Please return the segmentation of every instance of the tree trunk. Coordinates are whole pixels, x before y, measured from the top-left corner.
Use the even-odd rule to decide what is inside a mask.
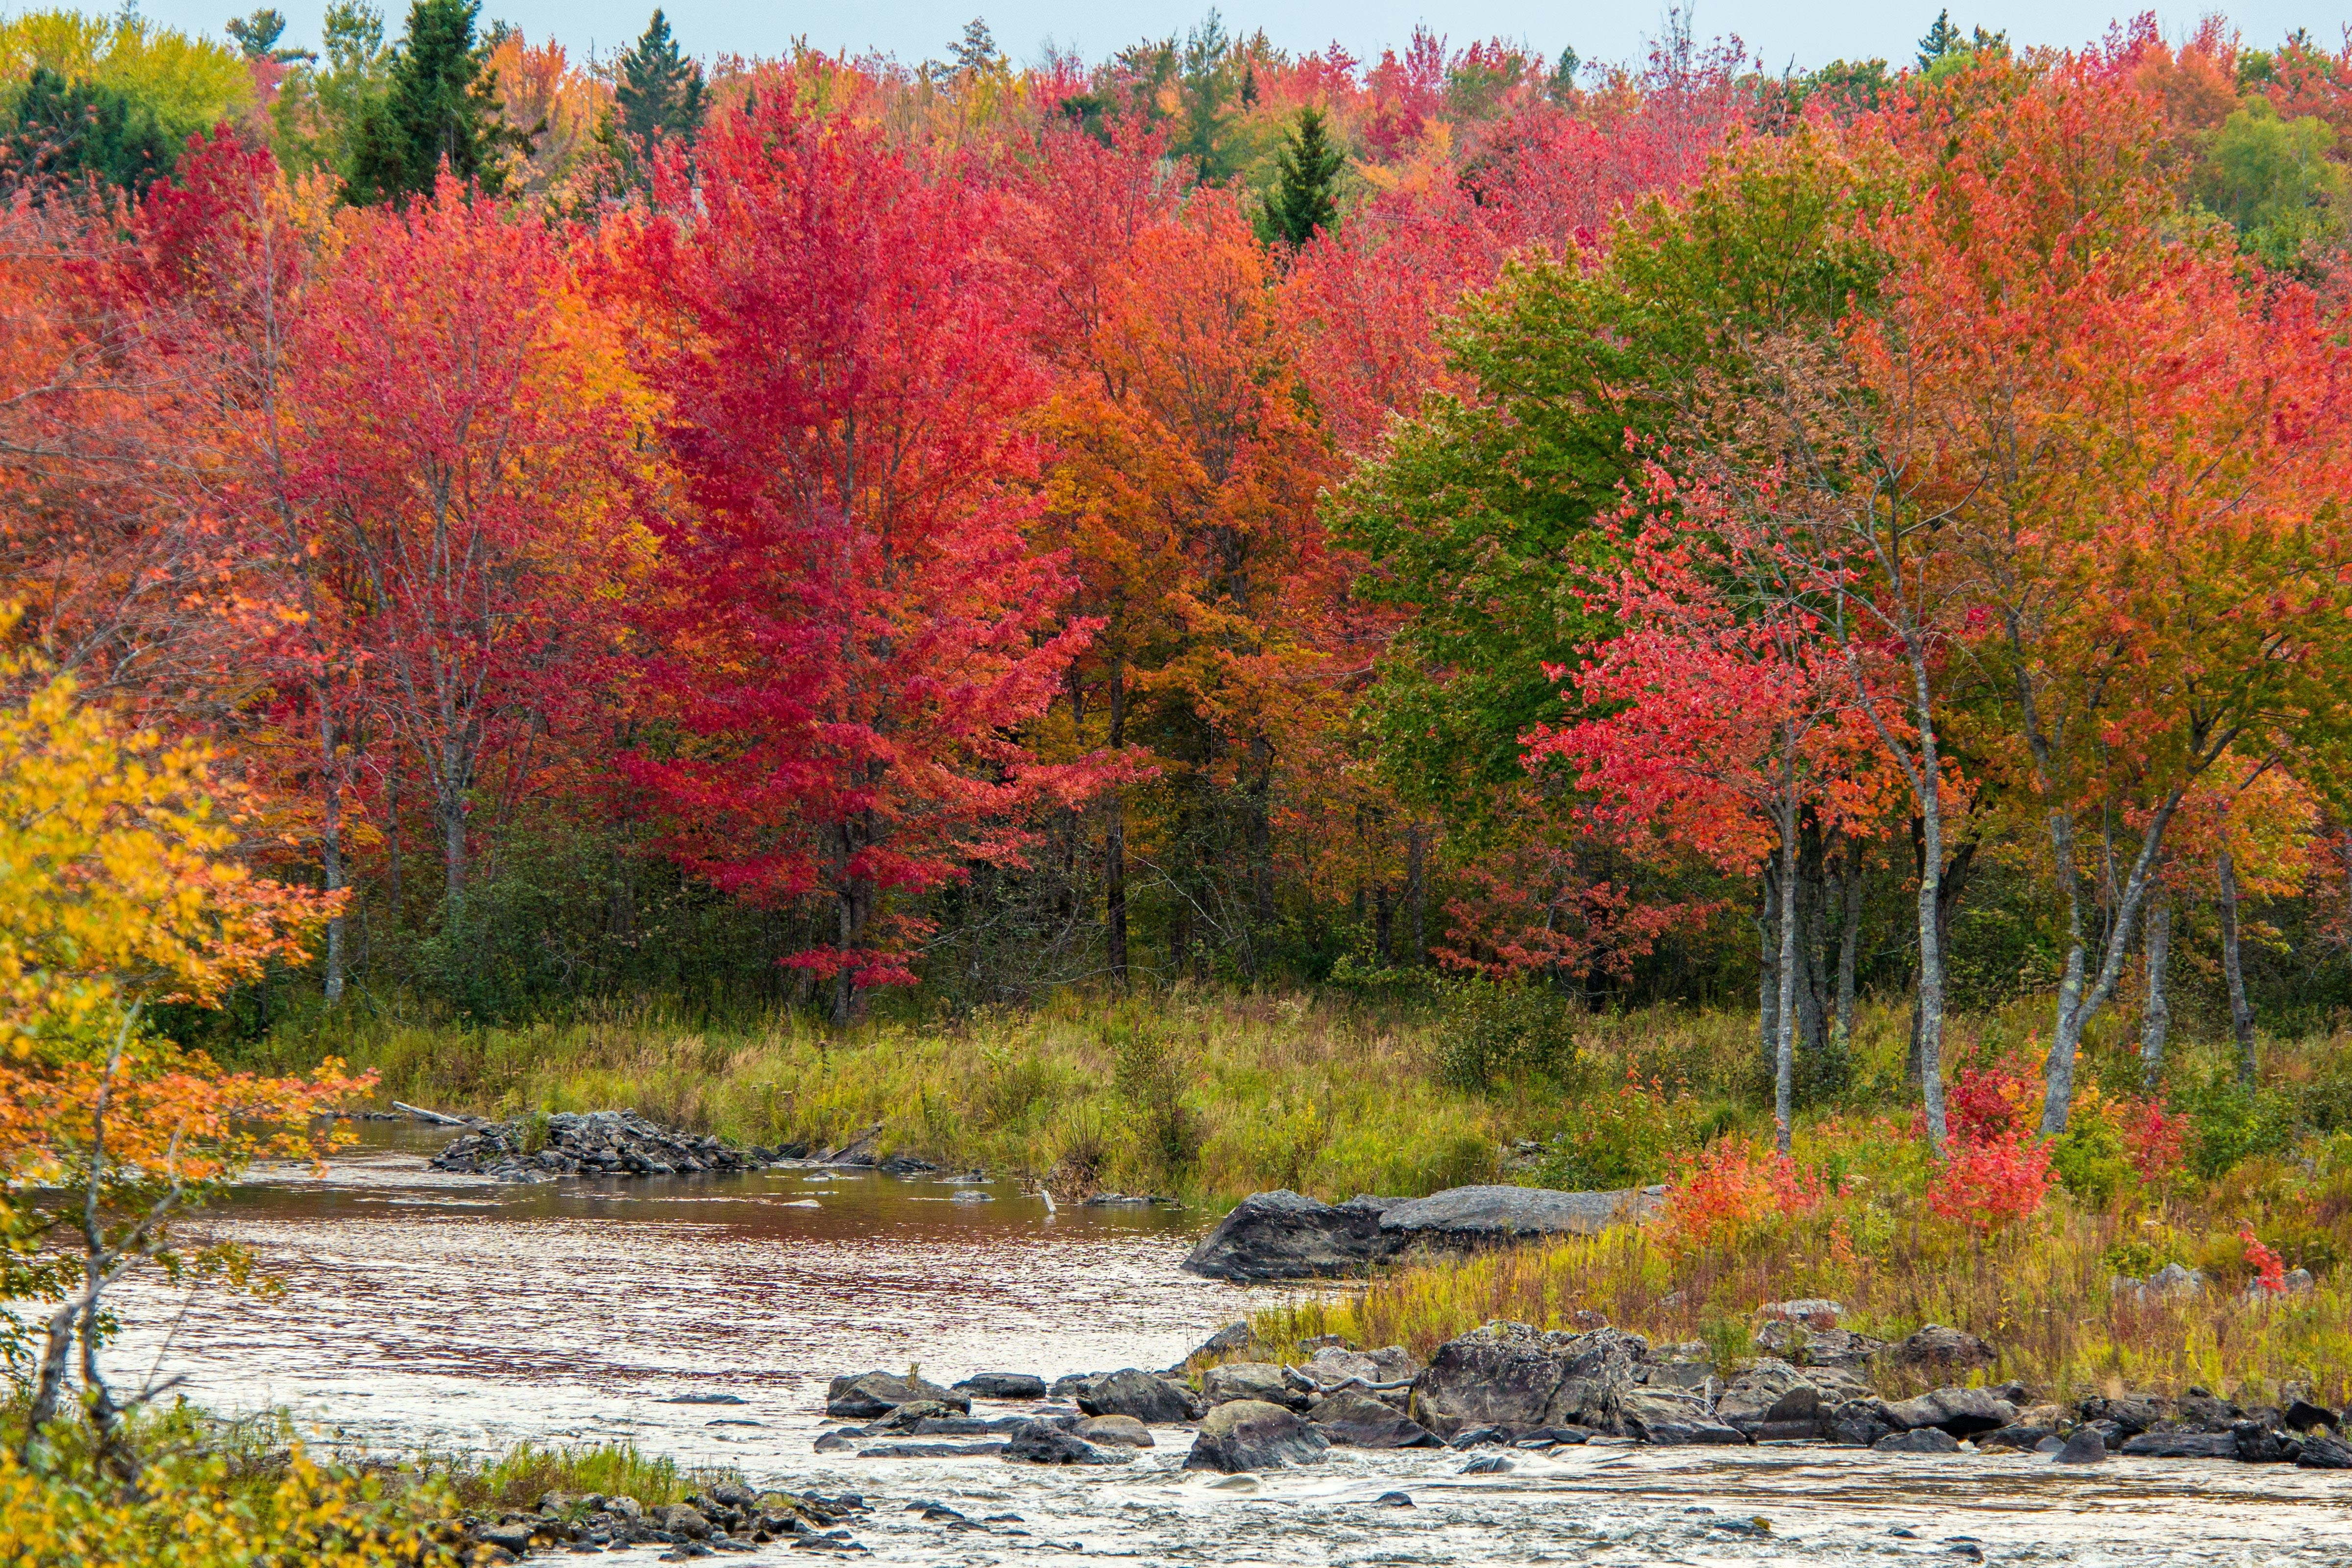
[[[1761,879],[1761,910],[1757,921],[1759,937],[1759,1051],[1763,1067],[1768,1076],[1776,1070],[1780,1013],[1780,932],[1779,878],[1769,874]]]
[[[2153,1093],[2159,1079],[2170,1019],[2167,984],[2173,913],[2171,900],[2160,899],[2150,906],[2144,940],[2147,979],[2147,998],[2143,1021],[2141,1050],[2143,1092]]]
[[[466,803],[462,793],[445,789],[436,802],[436,820],[442,832],[445,864],[445,931],[455,934],[463,929],[466,869]]]
[[[2069,903],[2070,951],[2060,990],[2053,1042],[2045,1068],[2045,1104],[2040,1130],[2043,1137],[2056,1136],[2067,1129],[2080,1039],[2088,1023],[2113,994],[2154,869],[2161,858],[2164,835],[2187,786],[2178,786],[2151,816],[2131,873],[2121,889],[2098,973],[2085,987],[2085,947],[2081,906],[2081,880],[2074,868],[2071,814],[2052,812],[2052,839],[2061,857],[2060,875]]]
[[[2231,1031],[2239,1057],[2239,1077],[2242,1084],[2251,1089],[2257,1078],[2258,1061],[2252,1029],[2253,1016],[2246,994],[2242,964],[2238,890],[2233,860],[2225,845],[2217,852],[2216,866],[2224,973],[2231,1012]]]
[[[1931,1148],[1939,1158],[1946,1151],[1948,1132],[1941,1070],[1941,1050],[1945,1002],[1942,883],[1943,826],[1940,809],[1940,755],[1933,722],[1932,687],[1924,647],[1915,643],[1908,655],[1914,686],[1913,706],[1918,738],[1918,775],[1914,786],[1920,815],[1922,865],[1917,909],[1920,964],[1917,1014],[1920,1071],[1924,1110]]]
[[[396,755],[388,761],[385,778],[386,793],[387,869],[386,895],[392,927],[396,932],[402,921],[404,896],[400,770]]]
[[[1781,919],[1779,970],[1778,1027],[1774,1066],[1776,1134],[1776,1151],[1783,1156],[1790,1152],[1794,1055],[1797,1029],[1796,984],[1798,976],[1800,921],[1791,917],[1797,900],[1798,866],[1796,814],[1792,806],[1782,814],[1780,855]]]
[[[341,830],[341,773],[338,760],[334,721],[324,681],[315,688],[319,704],[322,805],[321,830],[322,875],[325,890],[331,895],[343,889],[346,880]],[[344,989],[346,918],[339,910],[327,922],[323,990],[325,1002],[331,1006],[341,999]]]
[[[1839,882],[1841,914],[1835,1001],[1834,1039],[1841,1053],[1850,1049],[1856,997],[1856,973],[1859,953],[1864,888],[1859,845],[1849,840],[1843,854]]]
[[[1128,984],[1129,963],[1122,787],[1115,784],[1105,795],[1106,837],[1105,858],[1107,945],[1108,964],[1115,984],[1122,987]],[[1114,753],[1123,748],[1126,708],[1123,666],[1114,670],[1109,682],[1109,718],[1107,744]]]
[[[1425,824],[1415,822],[1408,828],[1408,881],[1407,899],[1410,942],[1409,962],[1415,968],[1425,966],[1427,962],[1426,931],[1426,888],[1428,829]]]

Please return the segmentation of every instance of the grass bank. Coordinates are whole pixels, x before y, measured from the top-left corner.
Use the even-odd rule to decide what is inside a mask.
[[[629,1107],[657,1120],[748,1143],[837,1145],[878,1123],[882,1148],[1052,1180],[1058,1194],[1141,1190],[1223,1203],[1278,1185],[1332,1198],[1364,1191],[1414,1194],[1502,1177],[1516,1144],[1551,1138],[1571,1120],[1570,1100],[1553,1079],[1530,1077],[1470,1089],[1454,1058],[1464,1037],[1513,1027],[1456,1010],[1383,1006],[1331,995],[1180,992],[1124,1002],[1072,993],[1026,1013],[982,1014],[942,1026],[878,1022],[837,1034],[785,1014],[727,1028],[685,1026],[645,1007],[520,1028],[463,1031],[394,1019],[270,1039],[256,1065],[306,1065],[331,1052],[379,1073],[387,1097],[483,1115]],[[1633,1070],[1672,1087],[1717,1083],[1747,1051],[1749,1025],[1733,1016],[1659,1012],[1616,1019],[1581,1018],[1552,1051],[1611,1078]],[[1720,1125],[1739,1114],[1725,1097],[1673,1089],[1675,1123]],[[1652,1164],[1662,1170],[1668,1129],[1661,1127]]]

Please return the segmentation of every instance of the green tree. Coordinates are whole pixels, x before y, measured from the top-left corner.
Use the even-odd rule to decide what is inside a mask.
[[[394,52],[385,44],[382,13],[365,0],[333,0],[325,12],[321,33],[323,58],[298,65],[289,74],[273,106],[273,147],[281,164],[297,173],[323,169],[348,182],[353,167],[361,130],[387,92]]]
[[[237,43],[247,59],[265,59],[280,64],[315,61],[318,56],[310,50],[278,47],[288,23],[282,14],[274,8],[261,8],[242,18],[232,18],[224,28]]]
[[[704,77],[700,64],[685,57],[675,40],[663,11],[654,10],[647,28],[635,44],[615,61],[615,100],[620,115],[620,128],[635,145],[649,146],[657,140],[690,141],[700,129],[704,112]]]
[[[1286,130],[1276,154],[1276,184],[1266,204],[1267,218],[1275,237],[1293,246],[1303,245],[1319,230],[1328,227],[1336,216],[1339,179],[1346,155],[1328,139],[1326,117],[1312,105],[1301,109],[1295,131]]]
[[[953,70],[960,73],[986,71],[996,66],[1000,51],[984,18],[975,17],[966,24],[959,39],[949,47]]]
[[[1593,562],[1596,516],[1615,507],[1633,468],[1627,436],[1665,434],[1682,416],[1702,373],[1737,374],[1740,342],[1763,331],[1833,324],[1853,297],[1869,295],[1880,264],[1846,226],[1875,183],[1808,127],[1783,140],[1754,143],[1716,168],[1684,204],[1653,201],[1625,219],[1601,267],[1536,254],[1513,262],[1491,293],[1468,304],[1451,332],[1449,366],[1478,395],[1437,395],[1397,430],[1385,455],[1360,469],[1338,496],[1334,518],[1342,538],[1371,561],[1357,589],[1402,613],[1362,712],[1386,773],[1407,799],[1474,826],[1501,786],[1523,777],[1520,737],[1536,721],[1559,717],[1559,691],[1542,666],[1575,663],[1575,647],[1602,633],[1578,595],[1579,566]]]
[[[445,163],[454,176],[495,195],[502,184],[496,153],[520,140],[499,122],[495,74],[485,68],[489,45],[475,36],[480,0],[414,0],[404,40],[392,57],[384,95],[366,105],[358,128],[345,195],[354,205],[394,200],[429,191]]]
[[[46,66],[37,66],[26,79],[0,99],[0,187],[13,190],[29,184],[79,181],[88,176],[138,195],[174,167],[179,144],[163,130],[153,105],[116,88],[85,81],[71,81]]]
[[[1923,71],[1930,70],[1937,62],[1966,48],[1966,43],[1959,29],[1951,23],[1948,10],[1940,10],[1933,25],[1919,41],[1917,58],[1918,68]]]
[[[2339,238],[2344,232],[2345,173],[2332,158],[2337,132],[2317,116],[2284,120],[2267,98],[2251,96],[2221,126],[2203,136],[2206,159],[2195,183],[2202,205],[2234,226],[2245,248],[2273,267],[2289,268],[2303,260],[2311,249]]]
[[[1564,47],[1547,85],[1547,93],[1556,102],[1568,102],[1575,94],[1575,78],[1582,64],[1580,55],[1573,47]]]
[[[1192,160],[1201,184],[1219,184],[1231,177],[1242,162],[1235,146],[1238,117],[1231,110],[1240,89],[1237,54],[1216,10],[1212,9],[1188,37],[1181,57],[1179,130],[1170,147],[1173,154]]]

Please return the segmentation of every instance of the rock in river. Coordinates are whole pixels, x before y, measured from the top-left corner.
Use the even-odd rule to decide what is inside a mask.
[[[1215,1469],[1228,1474],[1322,1463],[1330,1440],[1287,1409],[1262,1402],[1244,1400],[1218,1405],[1203,1418],[1193,1447],[1183,1464],[1185,1469]]]
[[[1126,1415],[1146,1424],[1167,1425],[1197,1418],[1204,1408],[1200,1397],[1188,1389],[1150,1373],[1130,1368],[1107,1373],[1088,1381],[1076,1394],[1077,1406],[1088,1415]]]
[[[1003,1401],[1032,1401],[1045,1398],[1048,1390],[1045,1380],[1034,1374],[982,1372],[954,1384],[953,1389],[972,1398]]]
[[[1410,1413],[1425,1426],[1445,1439],[1469,1428],[1493,1425],[1518,1436],[1540,1428],[1575,1425],[1612,1433],[1620,1430],[1619,1404],[1650,1353],[1647,1340],[1608,1327],[1580,1334],[1539,1331],[1522,1323],[1492,1323],[1440,1346],[1414,1383]]]
[[[1108,1465],[1131,1463],[1138,1451],[1130,1447],[1092,1443],[1074,1434],[1041,1421],[1031,1421],[1011,1435],[1001,1457],[1008,1461],[1055,1464]]]
[[[2172,1431],[2143,1433],[2126,1439],[2121,1450],[2126,1457],[2176,1458],[2191,1458],[2237,1459],[2239,1441],[2233,1433]]]
[[[1100,1445],[1148,1448],[1156,1447],[1155,1440],[1146,1426],[1132,1416],[1118,1415],[1086,1417],[1070,1429],[1074,1435],[1087,1442]]]
[[[1233,1362],[1212,1367],[1202,1377],[1202,1398],[1212,1407],[1237,1400],[1254,1399],[1301,1412],[1312,1403],[1308,1394],[1292,1386],[1282,1365],[1271,1363]]]
[[[965,1394],[938,1386],[921,1379],[877,1371],[863,1374],[847,1374],[835,1378],[828,1388],[826,1415],[855,1419],[867,1419],[889,1414],[904,1405],[919,1401],[931,1401],[962,1413],[970,1412],[970,1397]]]
[[[2084,1426],[2076,1429],[2065,1441],[2063,1447],[2052,1456],[2052,1462],[2071,1465],[2103,1463],[2109,1456],[2103,1436],[2095,1427]]]
[[[638,1176],[751,1170],[764,1163],[758,1154],[728,1148],[714,1138],[661,1127],[629,1110],[551,1114],[535,1124],[535,1119],[521,1119],[484,1126],[459,1137],[428,1163],[434,1169],[487,1174],[511,1181],[543,1181],[561,1176]]]
[[[1334,1206],[1283,1189],[1244,1198],[1196,1247],[1181,1265],[1189,1273],[1244,1283],[1356,1273],[1386,1256],[1381,1226],[1381,1210],[1402,1200],[1361,1196]]]
[[[1872,1445],[1874,1451],[1885,1453],[1917,1454],[1947,1454],[1958,1451],[1958,1443],[1949,1434],[1935,1427],[1922,1427],[1914,1430],[1888,1434]]]
[[[1366,1448],[1442,1447],[1443,1442],[1437,1436],[1376,1398],[1350,1390],[1330,1394],[1314,1405],[1307,1415],[1311,1425],[1335,1445]]]
[[[1892,1425],[1904,1429],[1937,1428],[1958,1438],[2006,1427],[2017,1419],[2016,1406],[1979,1388],[1944,1387],[1915,1398],[1888,1405],[1887,1414]]]

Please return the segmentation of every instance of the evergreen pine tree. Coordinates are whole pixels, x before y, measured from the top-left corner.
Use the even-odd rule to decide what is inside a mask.
[[[368,105],[357,134],[353,165],[344,195],[355,204],[394,200],[431,190],[445,160],[453,176],[495,195],[504,182],[497,156],[499,148],[522,140],[499,123],[495,73],[484,69],[488,45],[475,38],[480,0],[414,0],[404,40],[394,54],[383,99]]]
[[[658,138],[689,142],[700,129],[704,111],[704,79],[700,64],[685,57],[675,40],[663,11],[654,10],[648,26],[635,46],[616,59],[615,100],[620,112],[620,130],[635,145],[649,147]]]
[[[0,95],[0,193],[57,182],[76,184],[88,175],[137,195],[174,167],[178,148],[162,128],[153,105],[109,85],[70,80],[45,66],[36,66],[23,84]]]
[[[274,8],[257,9],[246,17],[230,19],[225,26],[225,31],[236,41],[247,59],[267,59],[278,64],[316,61],[318,56],[311,50],[278,47],[287,24],[284,16]]]
[[[1919,68],[1926,71],[1938,60],[1966,47],[1960,30],[1950,22],[1948,9],[1940,10],[1935,22],[1920,40],[1917,59]]]
[[[984,18],[975,17],[966,24],[961,37],[950,46],[950,55],[955,72],[961,73],[985,70],[992,66],[998,58],[999,52],[992,32]]]
[[[1580,57],[1573,46],[1563,47],[1554,70],[1547,85],[1548,95],[1556,101],[1566,101],[1575,91],[1575,79],[1581,64]]]
[[[1319,110],[1311,105],[1301,109],[1296,131],[1286,129],[1276,155],[1277,183],[1267,205],[1275,237],[1292,246],[1300,245],[1331,224],[1336,215],[1338,178],[1344,163],[1344,153],[1328,139],[1325,119]]]

